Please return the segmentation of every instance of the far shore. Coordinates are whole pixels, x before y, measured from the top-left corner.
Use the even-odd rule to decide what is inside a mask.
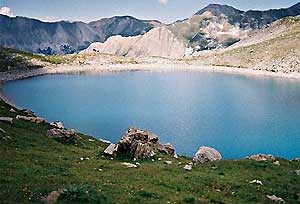
[[[48,66],[43,68],[30,70],[18,71],[6,72],[0,73],[0,82],[4,83],[10,81],[23,79],[33,77],[44,75],[61,74],[70,74],[107,73],[111,72],[134,71],[153,71],[157,72],[180,71],[191,71],[210,72],[214,72],[228,74],[235,74],[256,77],[273,77],[291,79],[300,79],[300,73],[295,72],[291,73],[275,72],[249,69],[247,68],[240,68],[221,66],[198,65],[180,64],[159,64],[156,63],[152,64],[117,64],[95,65],[66,65]]]

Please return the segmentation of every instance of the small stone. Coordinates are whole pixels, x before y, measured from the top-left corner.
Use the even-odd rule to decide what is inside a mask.
[[[100,169],[97,170],[100,171],[100,172],[104,170],[100,168]]]
[[[89,142],[94,142],[96,141],[92,139],[88,139]]]
[[[125,162],[123,162],[122,165],[126,166],[128,168],[137,168],[138,166],[134,164]]]
[[[295,174],[299,176],[300,176],[300,168],[299,170],[295,170]]]
[[[172,161],[165,161],[163,162],[169,165],[173,164],[172,163]]]
[[[183,162],[178,162],[178,165],[181,165],[182,163]]]
[[[191,171],[192,169],[192,165],[188,164],[189,165],[185,165],[184,168],[186,171]]]
[[[82,157],[79,159],[82,161],[85,159]]]
[[[272,163],[275,165],[280,166],[280,162],[278,160]]]
[[[138,166],[142,165],[138,162],[134,163]]]
[[[15,113],[16,113],[16,109],[15,111],[12,107],[10,110],[10,112]]]
[[[270,196],[270,195],[265,196],[271,201],[274,203],[285,203],[285,201],[281,198],[274,195]]]
[[[258,180],[253,180],[248,183],[253,184],[258,184],[262,186],[263,186],[263,185],[262,181]]]
[[[180,158],[179,157],[175,152],[174,157],[176,159]]]
[[[162,159],[163,158],[158,158],[158,161],[161,161]]]

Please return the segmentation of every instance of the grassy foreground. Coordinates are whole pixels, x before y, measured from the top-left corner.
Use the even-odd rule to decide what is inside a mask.
[[[288,203],[297,203],[297,195],[300,191],[300,177],[293,172],[300,167],[300,162],[292,162],[285,160],[280,160],[280,167],[270,162],[257,162],[244,160],[240,161],[224,161],[202,165],[196,165],[191,172],[184,171],[183,166],[190,162],[190,158],[180,157],[179,159],[169,158],[163,155],[160,162],[155,157],[155,162],[149,160],[139,161],[141,165],[137,168],[127,168],[121,164],[125,160],[111,160],[102,156],[102,152],[107,145],[97,140],[92,141],[90,137],[82,135],[77,145],[67,144],[46,137],[46,132],[50,124],[39,125],[14,119],[13,124],[0,122],[0,126],[7,134],[0,133],[0,203],[42,203],[39,198],[59,189],[65,189],[64,193],[58,198],[58,203],[155,203],[159,204],[164,203],[269,203],[265,195],[275,195],[281,197]],[[10,106],[0,101],[0,116],[7,116],[14,117],[18,114],[27,115],[20,111],[14,113],[10,112]],[[248,183],[255,179],[261,180],[264,185]],[[165,164],[166,159],[174,162],[172,164]],[[11,139],[4,139],[5,135],[9,135]]]

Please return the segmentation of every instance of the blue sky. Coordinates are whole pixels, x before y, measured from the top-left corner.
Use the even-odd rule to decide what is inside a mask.
[[[0,7],[8,7],[6,8],[1,8],[0,11],[7,12],[12,15],[23,16],[37,18],[48,21],[62,20],[79,21],[77,20],[87,22],[105,17],[110,17],[116,15],[131,15],[141,19],[156,19],[167,23],[182,19],[189,17],[194,13],[210,3],[217,3],[230,5],[242,10],[256,9],[263,10],[274,8],[288,7],[300,1],[300,0],[0,0]]]

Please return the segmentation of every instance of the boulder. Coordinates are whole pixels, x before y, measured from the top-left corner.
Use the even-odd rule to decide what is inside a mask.
[[[63,122],[57,121],[55,121],[49,124],[54,128],[61,129],[65,129],[62,123]]]
[[[260,154],[255,154],[257,155],[252,155],[248,157],[247,158],[247,159],[257,161],[270,161],[275,162],[276,160],[276,158],[272,155],[268,154],[270,155]]]
[[[28,121],[33,123],[40,124],[45,122],[45,119],[43,118],[32,116],[24,116],[18,115],[17,114],[16,119],[21,120]]]
[[[7,117],[0,117],[0,121],[3,122],[7,122],[12,124],[13,122],[13,118]]]
[[[55,139],[61,139],[66,142],[75,143],[77,143],[77,134],[74,130],[58,129],[54,128],[47,131],[47,137]]]
[[[215,149],[214,148],[202,146],[203,147],[200,147],[193,158],[193,162],[196,163],[203,163],[217,161],[221,160],[222,158],[221,154]]]
[[[114,157],[122,155],[129,155],[137,159],[152,158],[156,153],[160,152],[158,153],[174,154],[175,150],[174,148],[171,144],[163,145],[159,143],[159,139],[158,136],[151,132],[137,129],[137,128],[132,127],[127,130],[127,131],[116,145],[111,144],[104,152],[104,153]]]
[[[14,113],[18,112],[12,108],[11,107],[10,112]]]

